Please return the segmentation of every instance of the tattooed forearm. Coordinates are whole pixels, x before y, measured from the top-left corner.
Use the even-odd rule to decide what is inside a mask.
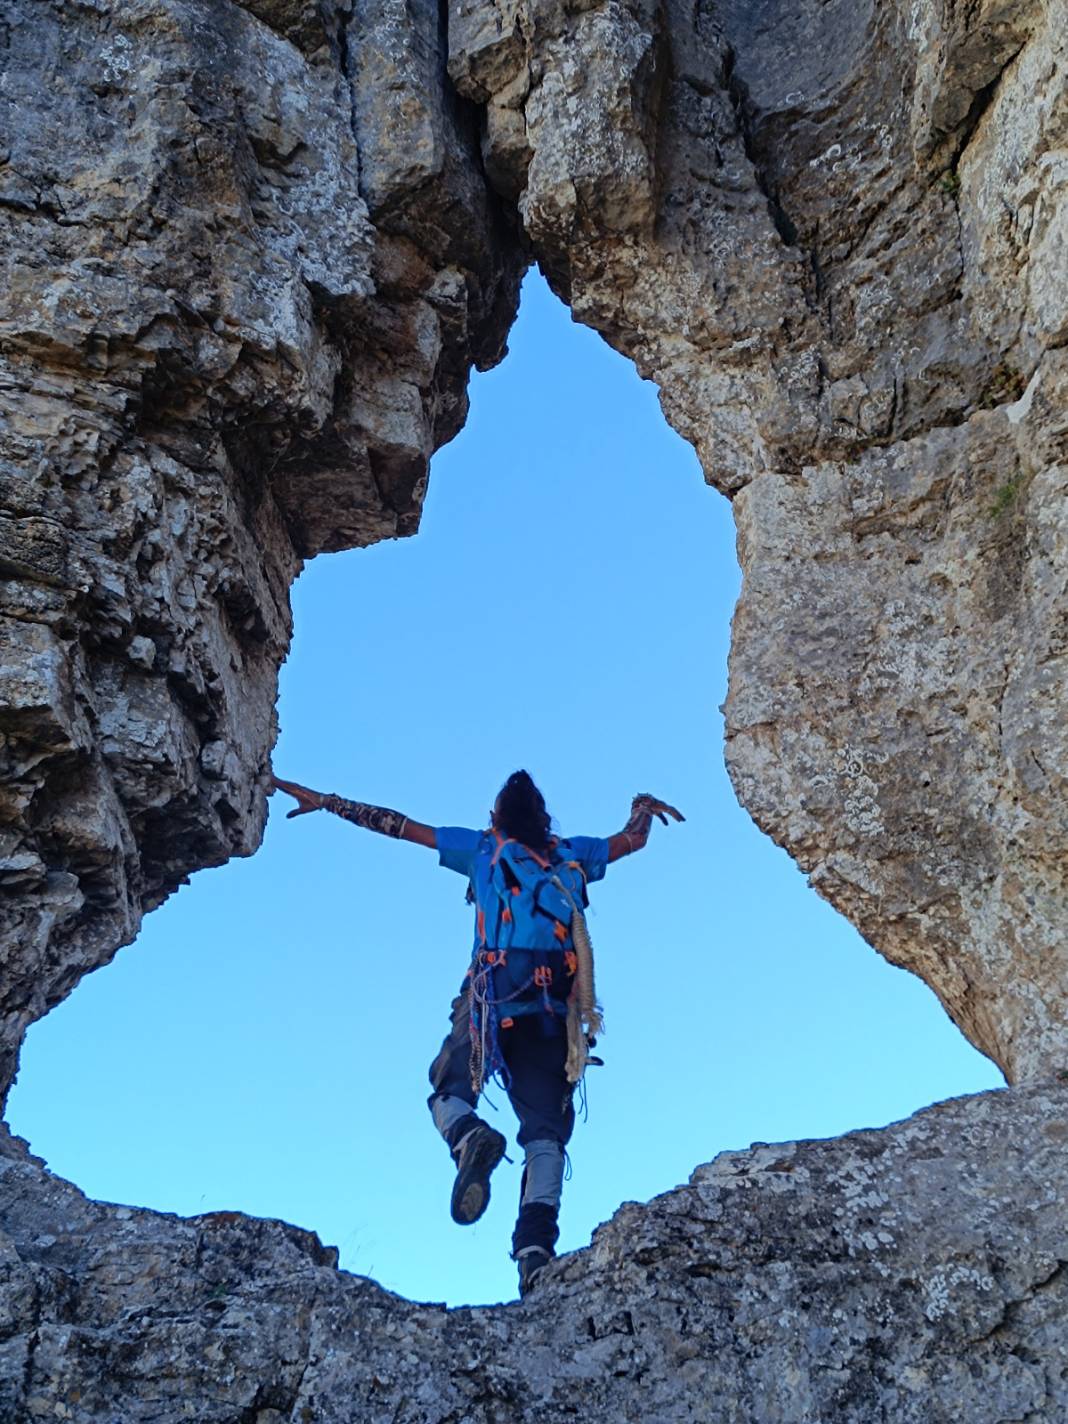
[[[651,798],[644,794],[640,794],[633,799],[630,816],[621,833],[625,837],[630,851],[635,851],[644,847],[648,839],[652,821],[652,811],[649,805]]]
[[[396,811],[351,800],[333,794],[323,795],[322,802],[323,808],[361,827],[395,838],[402,838],[408,819]]]
[[[641,793],[633,798],[630,817],[622,831],[610,840],[610,859],[643,848],[647,842],[653,818],[657,818],[665,825],[669,824],[668,816],[680,821],[685,819],[676,808],[646,793]]]

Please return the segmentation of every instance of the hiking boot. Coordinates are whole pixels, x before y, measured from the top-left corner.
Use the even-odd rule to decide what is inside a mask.
[[[523,1249],[516,1257],[519,1271],[519,1291],[521,1299],[528,1294],[547,1265],[554,1257],[553,1252],[541,1246],[530,1246]]]
[[[541,1202],[528,1202],[521,1205],[512,1239],[512,1258],[518,1261],[525,1250],[531,1247],[538,1248],[550,1257],[554,1255],[554,1248],[559,1236],[557,1221],[558,1212],[555,1206]]]
[[[506,1141],[505,1136],[478,1120],[461,1139],[452,1154],[457,1164],[457,1174],[451,1197],[451,1216],[459,1224],[471,1224],[478,1220],[484,1212],[490,1200],[490,1175],[505,1153]]]
[[[549,1261],[555,1257],[554,1247],[558,1238],[557,1207],[547,1202],[522,1202],[512,1240],[512,1256],[519,1268],[519,1289],[521,1298],[527,1294]]]

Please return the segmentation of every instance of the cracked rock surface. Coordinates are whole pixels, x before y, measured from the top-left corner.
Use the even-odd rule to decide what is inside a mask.
[[[438,6],[378,7],[125,0],[121,7],[78,0],[0,0],[3,300],[0,316],[0,714],[0,893],[4,894],[0,988],[0,1098],[7,1092],[24,1029],[135,935],[142,916],[195,870],[254,850],[262,832],[278,670],[290,639],[289,585],[308,555],[412,532],[418,522],[429,454],[463,424],[469,368],[500,359],[523,264],[504,208],[483,181],[473,113],[445,87]]]
[[[514,195],[527,235],[560,295],[660,385],[666,417],[695,444],[709,480],[733,499],[744,582],[733,630],[727,717],[727,762],[740,800],[878,950],[926,979],[969,1038],[1014,1081],[1048,1078],[1068,1065],[1068,719],[1064,692],[1068,667],[1068,357],[1068,4],[989,0],[970,5],[859,0],[701,0],[695,5],[639,0],[451,0],[449,66],[460,91],[486,107],[485,166],[503,195]]]
[[[0,1418],[65,1419],[92,1424],[252,1424],[342,1424],[385,1419],[397,1424],[498,1424],[502,1421],[722,1421],[726,1424],[873,1424],[1000,1424],[1063,1420],[1068,1409],[1068,1154],[1068,1088],[1013,1089],[942,1104],[888,1129],[725,1154],[695,1171],[690,1183],[644,1205],[626,1203],[586,1249],[558,1260],[523,1303],[467,1310],[412,1304],[334,1266],[335,1254],[308,1231],[226,1212],[188,1219],[89,1202],[9,1139],[0,1146],[0,1320]]]

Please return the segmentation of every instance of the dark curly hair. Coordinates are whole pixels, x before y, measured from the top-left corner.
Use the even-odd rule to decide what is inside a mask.
[[[494,825],[507,837],[538,851],[546,849],[549,845],[551,820],[542,794],[527,771],[517,770],[509,776],[499,792],[494,809]]]

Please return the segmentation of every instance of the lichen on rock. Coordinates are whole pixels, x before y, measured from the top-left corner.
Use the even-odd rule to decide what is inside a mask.
[[[1044,1088],[985,1094],[940,1105],[891,1128],[824,1141],[755,1146],[698,1168],[689,1183],[644,1205],[626,1202],[588,1247],[553,1264],[524,1303],[453,1310],[403,1301],[363,1278],[336,1269],[336,1255],[308,1231],[227,1211],[189,1218],[96,1204],[45,1171],[16,1138],[0,1142],[4,1333],[0,1346],[0,1417],[61,1417],[85,1424],[219,1424],[390,1419],[405,1424],[508,1420],[563,1424],[579,1412],[591,1419],[716,1420],[909,1424],[1001,1424],[1025,1418],[1055,1424],[1068,1408],[1066,1161],[1068,1089]]]

